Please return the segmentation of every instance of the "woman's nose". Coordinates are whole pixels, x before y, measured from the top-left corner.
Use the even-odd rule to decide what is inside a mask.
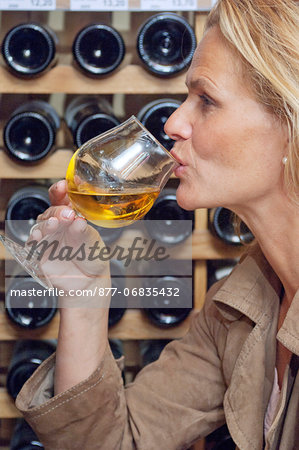
[[[164,131],[171,139],[176,141],[181,140],[185,140],[191,137],[192,131],[192,127],[190,118],[187,112],[185,101],[180,107],[176,109],[168,119],[164,126]]]

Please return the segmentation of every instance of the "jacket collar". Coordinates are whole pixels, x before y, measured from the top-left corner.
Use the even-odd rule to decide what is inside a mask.
[[[280,301],[280,295],[282,287],[281,282],[267,261],[258,245],[254,245],[242,258],[231,274],[223,283],[220,288],[212,297],[221,313],[226,319],[231,321],[239,319],[243,314],[255,323],[266,326],[270,320],[278,320],[273,315],[273,305]],[[293,300],[290,308],[282,326],[279,331],[277,338],[294,353],[299,354],[299,289]]]
[[[299,290],[298,290],[292,302],[285,319],[277,335],[277,337],[283,345],[287,347],[294,353],[299,356]]]

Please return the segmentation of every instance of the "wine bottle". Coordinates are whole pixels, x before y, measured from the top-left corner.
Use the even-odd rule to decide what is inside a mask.
[[[109,74],[117,68],[121,63],[125,54],[125,45],[122,37],[119,32],[112,27],[101,23],[87,25],[77,34],[74,40],[72,48],[74,59],[80,69],[87,75],[95,77]]]
[[[165,346],[171,341],[168,340],[160,339],[158,340],[149,340],[141,341],[140,344],[142,360],[142,365],[145,366],[157,360]]]
[[[142,277],[142,286],[147,294],[141,298],[143,309],[145,313],[151,322],[156,325],[163,328],[171,327],[179,324],[187,317],[192,309],[193,299],[192,274],[188,275],[188,269],[182,270],[182,260],[168,260],[164,270],[161,266],[158,273],[154,273],[158,270],[155,264],[149,264],[146,277]]]
[[[210,260],[207,262],[208,280],[208,290],[215,282],[219,281],[230,274],[233,269],[237,263],[239,261],[236,259],[226,259],[222,260]]]
[[[101,237],[101,238],[106,245],[110,244],[118,240],[122,234],[124,230],[123,228],[107,228],[99,226],[96,225],[90,222],[89,223],[90,225],[97,230]]]
[[[137,52],[142,62],[149,71],[157,75],[164,76],[170,76],[178,73],[185,69],[190,63],[196,47],[196,39],[194,31],[186,19],[174,13],[160,13],[153,16],[142,25],[138,33],[137,42]]]
[[[9,319],[15,324],[20,327],[28,329],[35,329],[44,326],[50,322],[56,314],[58,301],[56,296],[50,291],[45,291],[44,289],[43,295],[39,295],[37,291],[41,292],[41,287],[39,283],[32,279],[33,278],[24,272],[21,272],[11,279],[9,286],[6,290],[5,301],[5,310]]]
[[[234,213],[228,209],[222,207],[218,207],[209,210],[209,228],[212,233],[223,241],[227,244],[232,245],[239,245],[243,243],[249,243],[255,238],[244,222],[241,222],[239,232],[238,231],[236,226],[236,222]]]
[[[8,369],[6,383],[7,390],[10,396],[15,400],[22,387],[27,380],[45,359],[47,359],[55,350],[55,346],[53,342],[36,340],[21,340],[16,342]]]
[[[206,446],[206,450],[234,450],[236,449],[236,445],[232,439],[230,433],[226,424],[207,435],[205,441]]]
[[[150,282],[144,284],[145,289],[147,287],[153,292],[165,292],[170,289],[174,292],[178,292],[181,294],[177,297],[168,297],[162,294],[151,298],[152,304],[158,307],[143,308],[150,321],[159,327],[166,328],[178,325],[180,323],[189,315],[191,308],[184,307],[185,303],[185,297],[191,296],[192,294],[189,290],[189,286],[183,279],[172,276],[163,276],[159,278],[150,280]]]
[[[4,129],[4,141],[6,150],[9,156],[18,162],[27,163],[34,163],[38,162],[47,156],[53,148],[55,141],[57,131],[60,125],[60,120],[58,115],[52,106],[46,102],[41,100],[33,100],[22,105],[15,110],[7,122]]]
[[[176,190],[171,188],[165,188],[158,197],[150,211],[144,216],[147,231],[152,238],[157,240],[157,241],[167,245],[176,245],[186,240],[192,233],[194,226],[194,212],[185,210],[178,205],[176,199]]]
[[[111,300],[109,312],[108,324],[109,328],[119,322],[125,313],[127,304],[126,299],[124,295],[125,281],[125,272],[123,264],[117,260],[110,260],[111,283],[112,291],[114,291],[114,295],[112,295]]]
[[[166,134],[164,130],[164,126],[170,115],[180,106],[181,102],[177,100],[173,99],[160,99],[149,103],[142,108],[138,113],[137,117],[141,122],[166,149],[170,150],[175,142]]]
[[[6,207],[5,220],[5,230],[9,237],[21,244],[26,242],[29,236],[31,228],[34,224],[38,215],[42,213],[50,206],[50,202],[47,188],[40,185],[33,185],[31,186],[26,186],[16,191],[10,198]]]
[[[121,340],[117,339],[109,339],[109,343],[111,351],[115,359],[118,359],[122,357],[124,352],[123,350],[123,346]]]
[[[27,78],[35,76],[42,73],[53,65],[55,61],[56,47],[58,40],[54,32],[50,29],[37,23],[23,23],[12,28],[6,35],[2,43],[2,54],[5,62],[13,73],[18,76]]]
[[[75,146],[78,148],[84,143],[94,137],[120,124],[119,120],[113,115],[112,109],[108,102],[103,99],[96,97],[79,96],[72,100],[66,109],[65,114],[65,120],[72,134]]]
[[[16,423],[10,443],[10,450],[33,450],[38,449],[40,450],[44,448],[38,437],[36,435],[33,430],[29,425],[24,419],[17,419]]]

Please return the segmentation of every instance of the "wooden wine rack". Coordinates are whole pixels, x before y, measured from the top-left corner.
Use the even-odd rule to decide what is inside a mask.
[[[150,95],[159,96],[186,95],[185,73],[169,79],[162,79],[152,75],[134,61],[134,56],[126,56],[124,63],[116,72],[100,80],[91,79],[79,72],[72,64],[69,57],[71,36],[66,36],[68,31],[60,30],[60,36],[62,44],[58,51],[58,64],[39,78],[32,80],[22,80],[10,74],[2,61],[0,65],[0,79],[1,93],[14,98],[48,96],[50,101],[52,95],[59,93],[74,95],[84,94],[129,95],[146,97]],[[62,127],[58,134],[56,151],[38,165],[24,167],[10,159],[3,149],[3,143],[0,137],[0,181],[5,178],[4,191],[1,187],[0,212],[0,222],[4,220],[5,206],[12,191],[16,190],[21,183],[36,182],[42,179],[49,182],[63,178],[73,150],[64,138],[65,131]],[[7,319],[2,301],[0,311],[0,450],[7,448],[15,419],[20,415],[5,389],[5,375],[11,355],[14,341],[20,339],[52,339],[57,337],[59,322],[59,312],[48,325],[40,329],[30,331],[21,329]],[[227,246],[218,239],[212,236],[207,227],[207,211],[202,209],[195,212],[195,227],[192,237],[192,258],[194,262],[194,310],[200,310],[203,304],[207,287],[207,260],[233,258],[240,256],[241,249]],[[162,329],[153,325],[141,310],[127,310],[121,321],[110,329],[109,337],[123,340],[125,352],[127,368],[138,366],[140,358],[136,341],[144,339],[175,339],[184,336],[188,330],[192,314],[182,323],[174,328]],[[33,20],[43,22],[47,13],[15,13],[2,13],[1,39],[7,29],[18,23]],[[94,22],[101,17],[101,13],[92,13],[82,12],[72,15],[72,31],[85,23]],[[194,25],[198,40],[202,34],[206,13],[199,12],[194,15]],[[4,299],[4,268],[5,252],[1,244],[0,249],[0,267],[1,271],[0,288],[1,299]],[[68,0],[57,0],[58,7],[67,9],[69,4]],[[184,258],[184,244],[176,248],[180,258]],[[203,441],[193,447],[198,450],[203,449]],[[203,4],[210,7],[210,0],[204,0]],[[106,20],[112,16],[103,12]],[[134,29],[131,41],[137,36]],[[7,117],[1,116],[2,123]],[[146,13],[140,12],[143,18]],[[6,186],[10,186],[9,193]],[[130,36],[126,36],[130,41]]]

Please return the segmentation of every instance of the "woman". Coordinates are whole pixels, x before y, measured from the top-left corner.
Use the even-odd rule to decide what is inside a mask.
[[[187,209],[223,206],[233,210],[252,230],[257,243],[240,262],[229,277],[213,286],[209,292],[203,310],[194,317],[190,331],[182,340],[169,343],[158,361],[143,369],[133,384],[123,388],[120,372],[107,347],[107,309],[62,309],[56,364],[52,357],[36,372],[20,393],[17,403],[48,449],[184,449],[226,422],[235,443],[242,450],[263,449],[299,449],[299,382],[294,361],[299,352],[299,205],[299,103],[298,7],[290,0],[220,0],[209,16],[205,34],[196,51],[186,79],[189,92],[187,99],[166,123],[166,133],[176,141],[172,152],[181,164],[175,172],[180,181],[177,193],[178,204]],[[42,215],[40,224],[32,236],[38,238],[62,221],[69,230],[76,240],[82,231],[86,240],[91,232],[82,219],[77,219],[67,204],[65,183],[61,182],[50,190],[54,206]],[[83,267],[76,267],[82,285],[94,282]],[[292,357],[292,370],[288,369]]]

